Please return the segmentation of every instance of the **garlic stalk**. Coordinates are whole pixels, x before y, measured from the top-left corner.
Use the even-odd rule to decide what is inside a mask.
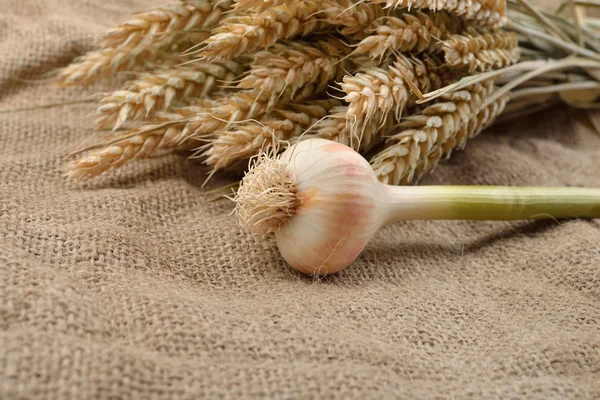
[[[236,214],[241,225],[254,233],[263,235],[274,233],[281,255],[292,267],[304,273],[314,275],[327,275],[344,269],[355,260],[378,230],[384,225],[405,220],[507,220],[565,218],[600,218],[600,188],[577,188],[442,186],[400,187],[385,185],[379,182],[369,164],[362,156],[347,146],[323,139],[308,139],[293,145],[277,158],[271,158],[265,155],[259,157],[244,178],[236,196]]]

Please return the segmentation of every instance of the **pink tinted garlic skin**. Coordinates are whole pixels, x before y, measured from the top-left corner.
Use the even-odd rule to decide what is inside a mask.
[[[319,275],[332,274],[345,268],[357,258],[382,224],[382,208],[379,200],[386,197],[382,192],[386,187],[378,182],[368,162],[355,151],[344,145],[321,139],[310,139],[299,143],[282,154],[281,160],[291,166],[288,170],[294,173],[297,203],[294,216],[281,227],[275,234],[279,249],[285,260],[294,268],[306,274]]]

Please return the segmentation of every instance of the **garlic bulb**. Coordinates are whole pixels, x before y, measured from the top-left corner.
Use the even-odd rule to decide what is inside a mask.
[[[483,187],[468,186],[458,187],[448,186],[392,187],[379,182],[369,164],[361,155],[345,145],[322,139],[308,139],[293,145],[277,158],[271,158],[265,155],[260,156],[243,179],[236,197],[236,211],[240,224],[252,232],[263,235],[274,232],[281,255],[294,268],[306,274],[327,275],[344,269],[356,259],[375,234],[383,225],[403,220],[455,219],[498,220],[577,217],[600,217],[600,189]]]

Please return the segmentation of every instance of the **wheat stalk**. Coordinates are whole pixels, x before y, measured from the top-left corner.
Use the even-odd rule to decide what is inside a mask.
[[[303,91],[303,97],[324,91],[331,80],[341,77],[348,64],[342,60],[348,53],[348,48],[337,40],[320,41],[312,45],[307,42],[292,42],[278,43],[272,46],[267,50],[260,51],[254,54],[250,72],[237,86],[239,88],[265,92],[276,98],[283,96],[291,100],[297,101],[303,99],[297,96],[298,91]]]
[[[395,17],[391,16],[378,19],[371,26],[368,31],[370,34],[360,42],[352,54],[353,56],[367,54],[372,58],[384,58],[395,52],[415,52],[419,53],[428,50],[432,52],[439,50],[438,40],[450,33],[457,33],[463,31],[465,23],[460,19],[452,17],[445,13],[428,14],[423,12],[418,12],[413,15],[406,13],[401,17]]]
[[[233,61],[227,61],[218,63],[197,63],[193,66],[181,66],[166,70],[143,74],[137,79],[126,84],[123,89],[111,93],[103,98],[97,112],[95,125],[97,129],[109,128],[118,129],[128,121],[141,119],[160,109],[166,110],[174,100],[180,100],[192,97],[204,97],[211,93],[221,81],[232,81],[241,71],[241,65]]]
[[[484,106],[485,99],[490,96],[497,90],[492,79],[441,97],[442,101],[428,107],[418,114],[406,118],[400,123],[401,132],[391,137],[385,149],[375,156],[371,161],[372,166],[380,181],[389,184],[407,184],[418,178],[435,167],[444,154],[448,156],[453,148],[464,148],[467,139],[477,134],[486,126],[503,110],[507,97],[503,96],[488,107]]]
[[[470,72],[478,71],[482,72],[492,69],[497,69],[505,67],[518,62],[520,57],[521,52],[518,45],[518,38],[515,33],[502,31],[480,34],[474,31],[470,30],[468,35],[451,35],[444,41],[442,45],[445,56],[446,62],[453,67],[468,67]]]
[[[281,143],[297,138],[308,130],[327,114],[332,107],[339,105],[340,101],[332,99],[318,100],[289,106],[273,110],[270,115],[257,121],[253,121],[237,125],[233,125],[231,129],[218,132],[218,135],[203,155],[206,159],[206,163],[212,166],[214,170],[225,169],[238,161],[247,159],[258,154],[270,145],[276,148],[281,148]]]
[[[507,21],[506,14],[506,0],[367,0],[373,4],[384,4],[388,7],[393,8],[404,8],[427,9],[433,11],[446,11],[451,14],[473,21],[480,25],[494,29],[505,25]]]

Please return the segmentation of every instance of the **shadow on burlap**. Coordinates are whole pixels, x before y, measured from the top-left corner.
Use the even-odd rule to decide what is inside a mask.
[[[262,243],[241,232],[230,215],[230,201],[204,203],[202,184],[206,169],[177,155],[141,161],[87,184],[66,183],[60,175],[66,153],[91,136],[89,115],[94,105],[77,106],[0,115],[0,398],[191,398],[205,397],[352,398],[600,398],[600,226],[597,221],[541,222],[406,222],[383,228],[352,268],[319,283],[289,270],[270,242]],[[600,137],[592,127],[600,118],[557,107],[541,115],[492,128],[443,165],[422,184],[472,184],[578,186],[600,186]],[[13,78],[36,79],[91,47],[93,38],[125,16],[133,1],[3,0],[0,21],[0,109],[81,98],[104,88],[58,91],[46,82],[24,83]],[[215,179],[212,188],[228,182],[223,178]]]

